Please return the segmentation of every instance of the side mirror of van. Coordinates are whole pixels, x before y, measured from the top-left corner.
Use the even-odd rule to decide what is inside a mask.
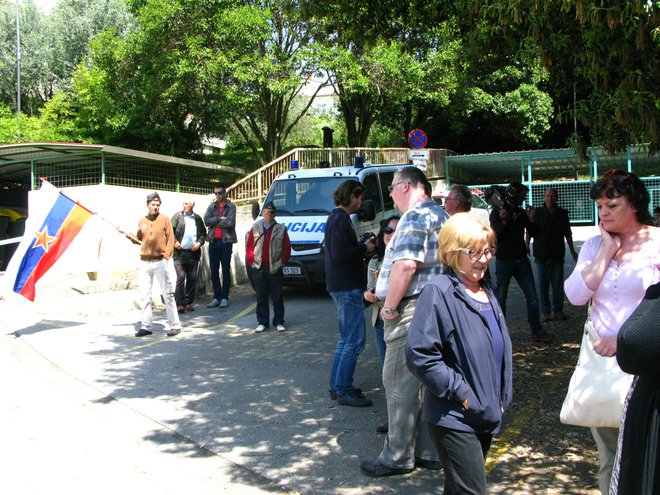
[[[252,203],[252,208],[251,213],[253,220],[257,220],[256,219],[259,215],[260,211],[260,207],[258,201],[257,203],[256,201]]]
[[[365,199],[361,207],[357,212],[358,219],[361,221],[369,221],[373,220],[376,216],[376,211],[374,201],[370,199]]]

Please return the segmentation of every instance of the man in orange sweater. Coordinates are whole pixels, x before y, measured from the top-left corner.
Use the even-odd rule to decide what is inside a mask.
[[[139,289],[142,311],[142,318],[140,329],[135,333],[136,337],[144,337],[152,334],[153,317],[152,312],[152,289],[155,276],[165,302],[168,323],[167,328],[167,336],[175,336],[181,332],[181,326],[176,306],[174,295],[176,279],[172,257],[174,246],[174,234],[171,222],[168,216],[159,214],[161,202],[160,197],[156,191],[147,195],[147,202],[148,214],[139,220],[137,238],[141,243],[139,273]]]

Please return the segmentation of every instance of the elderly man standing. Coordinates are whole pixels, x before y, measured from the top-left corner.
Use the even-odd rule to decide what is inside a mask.
[[[227,307],[231,282],[231,263],[233,244],[237,242],[237,237],[235,229],[236,217],[236,206],[226,198],[226,189],[218,184],[214,189],[215,198],[208,207],[204,217],[204,222],[208,229],[207,235],[211,281],[214,293],[213,299],[206,308]],[[222,267],[222,285],[219,276],[220,266]]]
[[[144,337],[152,334],[153,315],[152,310],[152,289],[154,276],[158,283],[165,302],[168,325],[167,336],[175,336],[181,332],[181,326],[174,297],[175,275],[171,259],[173,253],[174,235],[170,218],[159,213],[161,199],[156,191],[147,195],[147,202],[148,214],[140,219],[136,239],[141,242],[139,273],[139,291],[142,309],[142,319],[140,328],[135,337]]]
[[[201,256],[201,246],[205,243],[206,229],[201,216],[194,212],[195,201],[187,198],[183,203],[183,210],[172,217],[172,224],[175,239],[174,246],[174,265],[177,276],[175,295],[178,312],[194,311],[193,303],[196,291],[196,284],[198,267]]]
[[[453,184],[450,189],[450,191],[445,201],[445,211],[450,215],[462,212],[469,212],[472,205],[472,193],[467,186],[459,184]]]
[[[380,314],[384,321],[384,338],[387,345],[382,379],[386,394],[388,414],[388,431],[381,454],[372,461],[362,461],[361,470],[369,476],[378,477],[409,473],[416,467],[439,469],[440,463],[426,424],[421,418],[422,384],[407,368],[405,360],[406,341],[409,327],[416,305],[417,297],[430,278],[441,272],[441,265],[438,260],[438,234],[448,215],[431,199],[431,185],[423,173],[415,167],[406,167],[395,173],[389,192],[398,210],[404,212],[398,224],[397,229],[386,249],[376,288],[376,295],[385,301]]]
[[[273,325],[278,332],[284,331],[283,267],[290,260],[291,246],[288,234],[285,226],[276,222],[276,208],[272,200],[263,206],[262,213],[262,219],[255,222],[248,235],[246,243],[246,260],[249,266],[253,268],[253,277],[257,298],[256,313],[258,325],[254,333],[261,333],[269,327],[269,295],[273,305]]]

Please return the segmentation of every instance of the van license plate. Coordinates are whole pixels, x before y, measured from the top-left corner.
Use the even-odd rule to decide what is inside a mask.
[[[301,275],[301,268],[297,266],[284,266],[283,269],[283,274],[286,275]]]

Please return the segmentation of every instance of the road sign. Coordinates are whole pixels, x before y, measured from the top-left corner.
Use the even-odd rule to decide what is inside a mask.
[[[414,129],[409,133],[408,137],[408,141],[411,147],[415,149],[420,149],[426,147],[428,143],[428,138],[425,132],[419,129]]]
[[[409,158],[414,161],[415,160],[428,160],[429,158],[429,150],[427,149],[412,149],[410,150],[409,151]]]

